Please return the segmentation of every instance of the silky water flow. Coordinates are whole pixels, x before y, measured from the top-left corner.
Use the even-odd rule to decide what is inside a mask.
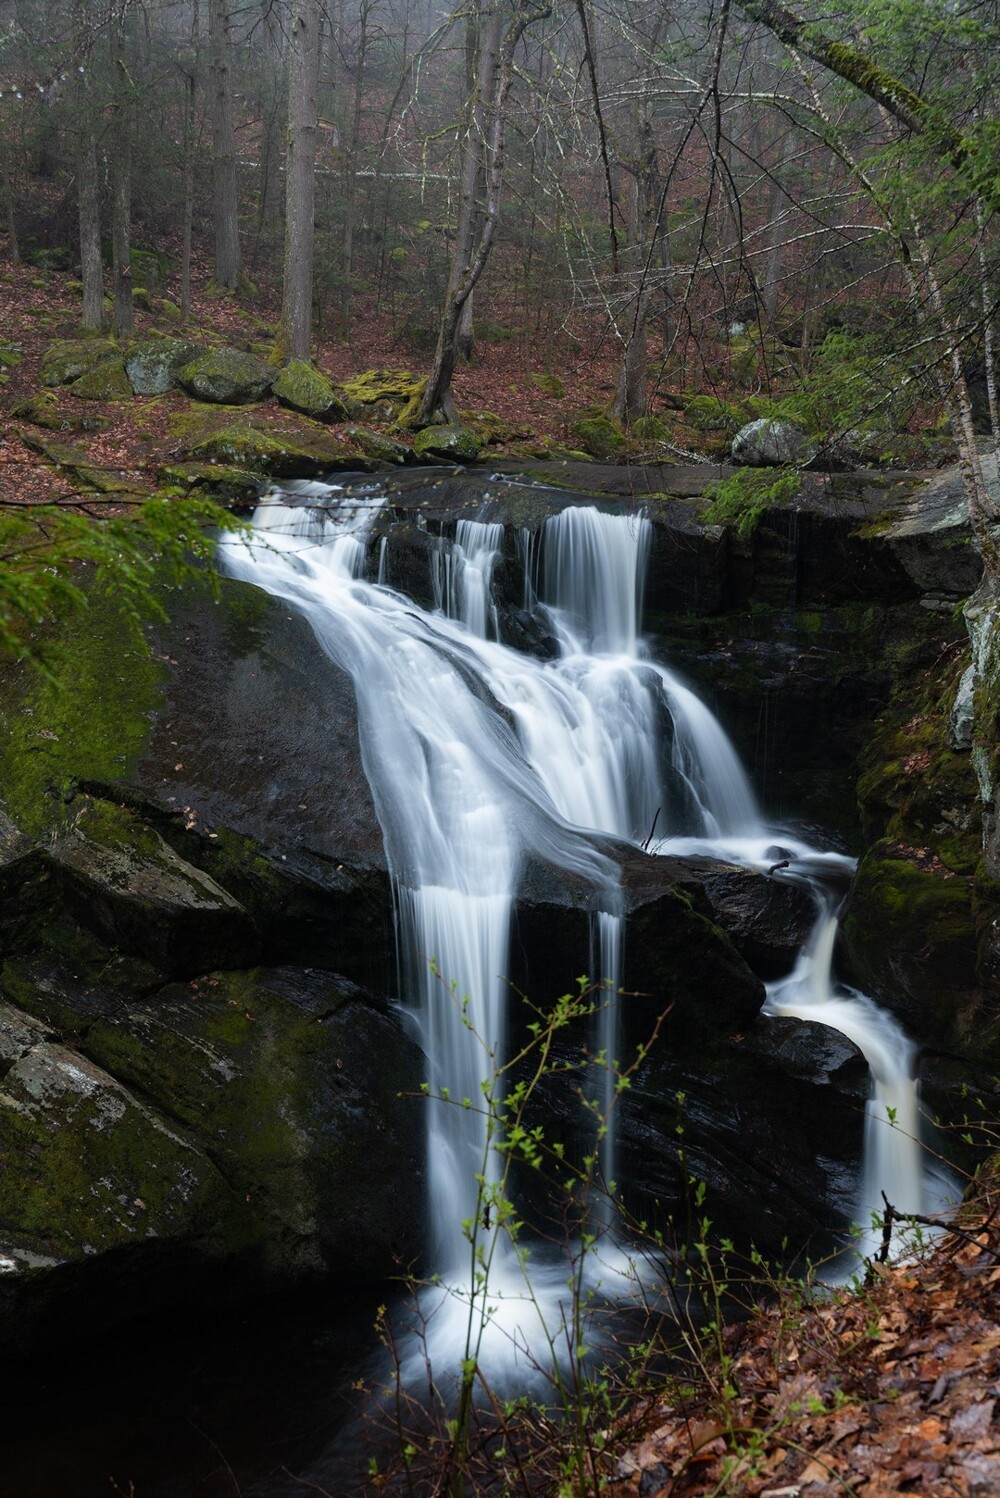
[[[314,482],[288,486],[257,508],[251,539],[225,538],[221,550],[227,571],[287,601],[305,615],[322,647],[355,684],[362,758],[382,830],[395,896],[402,1001],[424,1049],[427,1068],[427,1161],[433,1285],[420,1297],[420,1334],[403,1352],[402,1377],[449,1367],[475,1352],[496,1382],[550,1368],[567,1333],[567,1259],[515,1248],[498,1222],[475,1230],[478,1262],[469,1239],[500,1172],[482,1091],[505,1058],[506,974],[512,913],[525,860],[536,856],[586,881],[593,892],[592,953],[603,987],[598,1037],[600,1104],[609,1124],[601,1147],[602,1176],[613,1181],[616,1167],[614,1115],[617,1000],[627,935],[616,865],[594,845],[594,831],[630,840],[656,853],[701,853],[767,871],[779,836],[789,875],[809,888],[818,909],[815,929],[791,976],[770,986],[765,1013],[794,1015],[836,1027],[860,1047],[872,1071],[858,1216],[867,1251],[882,1190],[901,1210],[928,1211],[940,1193],[921,1161],[913,1048],[890,1015],[831,976],[837,914],[829,889],[852,865],[763,825],[748,779],[719,724],[698,697],[647,656],[638,630],[651,527],[645,518],[571,506],[547,519],[538,546],[525,536],[526,601],[544,615],[558,646],[556,659],[540,660],[499,643],[491,586],[504,528],[489,520],[460,520],[454,544],[442,543],[432,561],[434,612],[364,576],[371,523],[385,500],[371,486],[361,495]],[[586,1284],[613,1299],[643,1275],[616,1236],[614,1207],[608,1197],[595,1214],[604,1234],[586,1262]],[[672,724],[669,802],[662,767],[665,714]]]

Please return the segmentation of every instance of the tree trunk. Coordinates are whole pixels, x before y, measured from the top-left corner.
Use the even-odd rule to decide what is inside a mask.
[[[354,82],[351,124],[344,154],[343,211],[343,227],[341,251],[340,317],[343,335],[346,339],[352,309],[354,264],[354,248],[358,201],[357,168],[361,126],[361,112],[367,52],[369,4],[362,3],[359,13],[359,30]]]
[[[0,142],[0,159],[2,159],[2,181],[8,239],[8,253],[12,263],[19,264],[21,260],[14,205],[15,193],[13,172],[11,166],[12,152],[5,143]]]
[[[475,91],[462,144],[458,220],[448,284],[435,354],[418,417],[418,424],[428,425],[439,411],[450,421],[455,416],[450,384],[459,355],[459,332],[464,307],[486,265],[495,236],[502,185],[505,107],[512,78],[514,49],[525,27],[542,13],[528,14],[519,0],[480,0],[466,24],[478,27],[479,41]],[[479,195],[485,183],[485,206],[480,209]],[[504,31],[505,14],[510,23]]]
[[[215,212],[215,281],[220,288],[234,290],[238,287],[241,273],[241,258],[238,227],[238,186],[231,75],[230,0],[209,0],[210,65],[212,84],[213,157]]]
[[[199,63],[200,27],[200,13],[199,0],[194,0],[192,9],[190,70],[185,74],[185,105],[183,142],[184,190],[182,229],[181,276],[181,313],[184,318],[189,317],[191,301],[191,266],[196,158],[196,104]]]
[[[110,173],[112,205],[112,271],[114,290],[114,334],[119,339],[129,338],[133,329],[133,311],[130,254],[131,194],[131,102],[133,87],[125,57],[124,14],[119,11],[112,13],[109,31],[109,49],[112,85],[112,121],[110,135]]]
[[[629,424],[648,413],[647,366],[647,332],[649,311],[653,297],[653,268],[660,248],[660,230],[664,194],[660,184],[656,144],[650,117],[645,113],[637,125],[637,159],[631,168],[633,175],[633,222],[627,261],[626,286],[629,298],[630,316],[624,340],[623,359],[612,411],[623,423]]]
[[[286,212],[283,291],[280,342],[287,358],[309,359],[312,311],[315,179],[320,28],[319,0],[295,0],[291,18],[288,69],[288,124],[286,178]]]
[[[77,179],[82,295],[82,327],[87,331],[102,332],[104,325],[104,296],[97,144],[89,65],[92,37],[89,0],[75,0],[73,16],[75,54],[85,60],[78,75],[76,93],[78,113]]]

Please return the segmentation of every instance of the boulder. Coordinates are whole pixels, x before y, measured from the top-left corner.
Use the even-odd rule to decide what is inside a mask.
[[[418,1052],[384,1004],[330,974],[286,969],[223,973],[138,996],[100,984],[83,988],[66,974],[7,966],[0,989],[17,992],[19,1008],[0,998],[0,1065],[6,1073],[0,1103],[0,1269],[0,1326],[6,1348],[33,1352],[165,1306],[210,1296],[216,1301],[324,1271],[355,1283],[386,1278],[419,1251],[423,1230],[421,1105],[415,1098],[423,1072]]]
[[[132,346],[125,359],[125,368],[132,391],[137,395],[160,395],[175,387],[180,369],[191,362],[199,353],[198,346],[183,340],[168,338],[147,339]]]
[[[273,383],[273,393],[281,404],[317,420],[326,421],[338,421],[347,416],[347,406],[338,396],[329,380],[304,360],[291,360],[282,367]]]
[[[243,907],[208,875],[183,859],[154,831],[124,807],[84,796],[74,803],[69,828],[41,855],[54,871],[53,881],[69,911],[111,945],[142,957],[169,976],[185,976],[218,966],[237,967],[253,964],[260,944],[253,924]]]
[[[396,420],[406,408],[412,408],[422,395],[426,385],[426,376],[419,376],[405,370],[379,370],[366,371],[338,385],[337,389],[344,401],[350,414],[372,418],[380,416],[387,420]]]
[[[599,415],[580,420],[572,426],[572,434],[579,447],[586,453],[595,458],[606,461],[614,458],[622,452],[625,446],[625,440],[618,425],[607,416]]]
[[[287,423],[242,421],[211,432],[190,446],[190,455],[194,460],[219,463],[248,471],[280,477],[315,477],[334,471],[372,472],[378,465],[347,438],[338,437],[319,424],[302,421],[293,425]]]
[[[452,423],[444,425],[425,427],[414,435],[413,453],[419,460],[435,462],[473,463],[479,458],[480,444],[474,433],[464,426]]]
[[[806,464],[818,453],[818,443],[793,422],[769,418],[760,418],[742,427],[733,438],[731,451],[733,463],[747,466],[758,467],[777,465]]]
[[[381,463],[396,466],[411,463],[414,458],[413,450],[405,444],[383,434],[372,431],[362,427],[352,426],[347,429],[347,435],[366,456]]]
[[[43,386],[52,387],[69,384],[96,369],[100,364],[120,360],[120,348],[113,340],[95,337],[81,340],[58,341],[50,344],[42,360],[40,368],[40,379]]]
[[[259,401],[272,387],[277,371],[254,355],[231,348],[220,348],[206,351],[182,366],[178,372],[178,382],[190,395],[204,402],[231,405],[241,405]]]
[[[69,387],[70,393],[74,398],[87,400],[108,401],[127,399],[132,396],[133,391],[127,375],[124,363],[120,358],[104,361],[72,382]]]

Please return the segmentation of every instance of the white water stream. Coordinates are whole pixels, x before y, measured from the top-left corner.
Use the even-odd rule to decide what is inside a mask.
[[[454,546],[441,548],[431,570],[437,610],[432,613],[363,576],[368,530],[382,501],[376,493],[340,501],[331,485],[287,486],[316,506],[261,505],[250,543],[228,538],[221,546],[227,570],[288,601],[306,615],[322,647],[355,681],[363,762],[383,834],[395,892],[403,1001],[417,1026],[428,1064],[428,1169],[433,1262],[442,1287],[423,1306],[432,1358],[452,1365],[486,1325],[484,1358],[526,1364],[525,1344],[559,1337],[567,1267],[532,1260],[529,1286],[524,1261],[494,1224],[477,1236],[489,1266],[489,1294],[475,1288],[470,1226],[483,1215],[482,1195],[498,1179],[499,1159],[488,1143],[482,1085],[505,1056],[506,973],[512,912],[525,859],[534,855],[583,879],[593,891],[594,955],[609,991],[597,1044],[609,1062],[617,1055],[616,1006],[626,935],[615,865],[591,844],[593,829],[642,843],[658,818],[656,851],[697,851],[767,869],[775,833],[763,826],[746,775],[717,721],[695,695],[646,655],[638,632],[650,528],[646,519],[571,507],[546,522],[532,580],[560,650],[556,661],[532,658],[499,644],[490,584],[504,531],[493,522],[462,520]],[[875,1076],[859,1216],[864,1221],[881,1188],[901,1210],[926,1210],[911,1047],[890,1018],[830,978],[835,916],[824,904],[812,943],[791,976],[771,989],[767,1009],[833,1024],[862,1048]],[[822,905],[817,866],[827,857],[777,834]],[[615,1177],[614,1128],[603,1145],[603,1175]],[[603,1067],[603,1103],[611,1107],[614,1073]],[[601,1272],[612,1281],[624,1268],[613,1254]],[[664,758],[673,770],[669,813]]]

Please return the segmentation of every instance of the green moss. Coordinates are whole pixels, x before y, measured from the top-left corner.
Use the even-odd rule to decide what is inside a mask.
[[[108,401],[127,399],[132,398],[133,392],[123,362],[118,359],[102,362],[99,366],[72,382],[70,392],[75,398],[91,400]]]
[[[426,377],[415,375],[405,370],[369,370],[340,383],[337,388],[344,396],[349,405],[364,406],[385,403],[396,408],[401,408],[410,402],[419,401],[426,386]]]
[[[191,447],[192,457],[205,461],[219,462],[249,471],[287,477],[312,477],[332,469],[370,471],[373,460],[366,458],[352,442],[337,437],[319,424],[284,426],[276,422],[254,424],[249,421],[222,427]]]
[[[273,393],[280,403],[317,419],[336,421],[343,419],[347,414],[347,407],[337,395],[329,380],[305,361],[292,359],[282,368],[274,382]]]
[[[479,456],[480,444],[476,434],[466,427],[456,424],[426,427],[417,432],[414,438],[413,451],[418,458],[434,461],[452,461],[462,463],[475,462]]]
[[[565,395],[565,388],[563,382],[556,375],[549,373],[531,373],[528,377],[529,384],[538,391],[554,399],[563,399]]]
[[[599,459],[614,459],[621,453],[625,445],[625,440],[618,425],[607,416],[599,415],[582,419],[572,427],[573,434],[583,450],[591,457]]]
[[[72,383],[94,370],[99,364],[120,359],[120,350],[113,340],[97,337],[53,342],[43,357],[40,369],[40,377],[42,385],[49,387]]]
[[[39,831],[58,816],[58,793],[77,777],[115,782],[125,776],[144,746],[149,729],[149,715],[158,704],[166,669],[154,657],[141,629],[108,592],[91,593],[85,628],[74,622],[41,643],[50,674],[47,678],[25,663],[5,664],[0,675],[0,793],[14,820],[29,832]]]

